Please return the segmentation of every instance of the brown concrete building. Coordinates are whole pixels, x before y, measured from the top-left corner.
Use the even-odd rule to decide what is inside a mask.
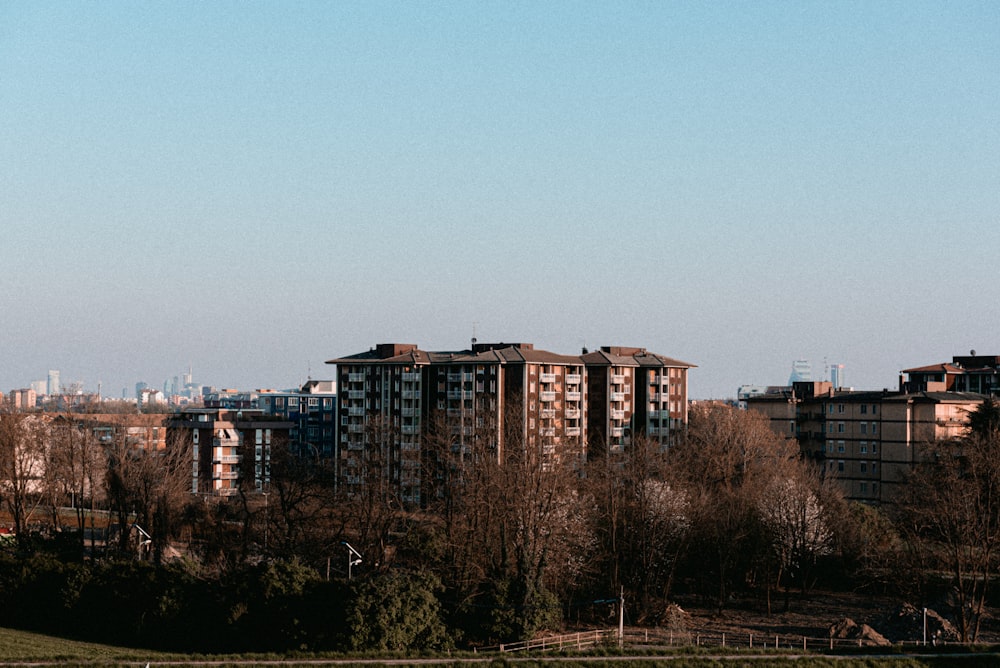
[[[439,440],[443,433],[460,452],[475,438],[490,445],[500,459],[513,447],[523,447],[539,454],[543,466],[577,465],[585,459],[589,449],[623,448],[634,431],[643,431],[668,444],[670,429],[679,429],[687,420],[687,371],[692,365],[649,353],[639,348],[606,348],[581,355],[564,355],[536,349],[529,343],[474,343],[469,350],[440,352],[425,351],[412,344],[380,344],[365,352],[327,361],[337,365],[337,394],[339,402],[338,477],[346,485],[362,484],[362,453],[375,428],[385,431],[384,473],[398,486],[405,501],[420,504],[426,464],[424,440],[434,433]]]

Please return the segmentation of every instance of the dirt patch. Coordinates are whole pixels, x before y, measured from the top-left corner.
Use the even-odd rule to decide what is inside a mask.
[[[736,601],[720,613],[716,609],[706,608],[694,600],[679,600],[677,605],[684,610],[683,625],[688,632],[719,635],[724,633],[729,637],[804,636],[808,638],[828,638],[835,626],[858,627],[852,633],[867,633],[874,644],[880,635],[892,643],[921,641],[923,637],[923,608],[897,598],[850,593],[820,592],[805,598],[798,597],[791,600],[788,611],[783,611],[784,603],[774,606],[770,615],[757,601]],[[940,611],[928,606],[928,640],[955,642],[959,636],[948,618],[949,611],[944,605]],[[997,611],[991,609],[983,620],[979,641],[983,643],[1000,643],[1000,626],[997,622]],[[675,611],[673,618],[675,624],[679,621]]]

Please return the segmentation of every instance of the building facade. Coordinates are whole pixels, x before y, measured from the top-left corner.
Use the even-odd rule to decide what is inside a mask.
[[[779,391],[747,398],[748,409],[766,414],[775,433],[798,441],[802,452],[816,462],[824,475],[837,479],[847,498],[863,502],[878,503],[893,500],[911,467],[926,457],[929,449],[936,441],[954,439],[964,434],[968,423],[968,416],[986,397],[980,394],[956,392],[837,391],[829,382],[799,383]]]
[[[465,351],[427,352],[412,344],[380,344],[365,352],[327,361],[337,365],[337,396],[339,401],[338,478],[346,486],[363,484],[364,468],[372,455],[365,448],[382,447],[379,460],[386,476],[397,486],[405,503],[418,504],[425,500],[430,463],[425,446],[429,437],[446,440],[454,451],[464,452],[474,440],[486,444],[500,461],[513,448],[524,448],[538,455],[542,466],[580,465],[586,457],[625,447],[634,434],[643,433],[667,445],[672,431],[687,423],[687,370],[694,366],[637,348],[607,347],[593,353],[564,355],[536,349],[529,343],[475,343]]]
[[[190,408],[172,416],[168,424],[171,442],[181,446],[190,446],[192,459],[191,493],[210,497],[225,497],[237,494],[242,490],[247,493],[267,492],[270,488],[272,459],[277,448],[288,448],[291,423],[274,416],[269,416],[256,409],[234,411],[220,408]]]

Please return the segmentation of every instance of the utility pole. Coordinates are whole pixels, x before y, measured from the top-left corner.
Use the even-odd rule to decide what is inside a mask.
[[[619,649],[623,648],[624,640],[624,588],[622,585],[619,603],[619,629],[618,633]]]

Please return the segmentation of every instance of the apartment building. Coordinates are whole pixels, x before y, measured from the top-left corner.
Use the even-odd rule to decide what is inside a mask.
[[[668,444],[671,430],[680,428],[687,421],[687,371],[692,365],[649,353],[640,348],[607,348],[581,355],[564,355],[537,349],[531,343],[474,343],[468,350],[436,352],[422,350],[412,344],[380,344],[365,352],[327,361],[337,365],[337,392],[339,407],[339,478],[345,485],[361,485],[366,444],[383,443],[380,458],[386,474],[398,486],[405,501],[418,504],[426,490],[424,469],[429,463],[423,443],[430,436],[449,439],[456,451],[461,452],[475,439],[488,444],[499,460],[510,453],[511,448],[525,448],[538,455],[542,466],[580,465],[591,448],[595,453],[626,446],[633,432],[642,431]]]
[[[944,391],[969,392],[995,396],[1000,394],[1000,356],[976,355],[975,351],[971,351],[969,356],[954,356],[951,363],[941,363],[903,370],[900,375],[899,388],[901,392]]]
[[[192,455],[191,493],[207,496],[227,497],[239,493],[242,482],[244,491],[266,492],[270,484],[272,456],[275,448],[287,448],[292,423],[275,416],[268,416],[258,409],[233,410],[219,408],[190,408],[172,416],[168,424],[172,444],[190,446]]]
[[[688,423],[688,395],[687,372],[694,365],[653,353],[641,348],[607,346],[593,352],[584,352],[581,357],[586,367],[588,392],[591,457],[606,452],[619,451],[629,443],[634,435],[641,434],[664,445],[670,445],[673,433]]]
[[[914,464],[923,460],[934,441],[958,438],[966,431],[969,413],[985,399],[984,395],[960,392],[836,391],[830,382],[808,382],[766,394],[747,398],[748,409],[767,414],[774,433],[798,440],[803,453],[815,461],[823,473],[838,480],[847,498],[859,501],[877,503],[892,499]]]

